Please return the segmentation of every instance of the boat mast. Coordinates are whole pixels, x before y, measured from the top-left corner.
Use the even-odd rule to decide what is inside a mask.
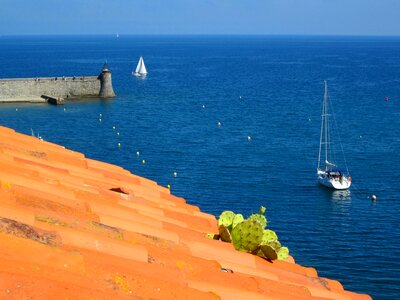
[[[326,85],[326,81],[324,81],[325,85],[325,91],[324,95],[322,111],[321,116],[321,120],[320,139],[319,151],[318,160],[318,167],[316,168],[320,169],[320,165],[321,153],[323,141],[323,134],[325,118],[326,102],[326,96],[325,98],[326,93],[326,89],[327,89]],[[325,132],[325,142],[326,140],[326,130]],[[326,154],[326,150],[325,148],[325,152]],[[326,147],[326,142],[325,145]],[[325,127],[326,129],[326,126]]]
[[[327,104],[327,97],[328,93],[327,88],[327,83],[325,79],[324,83],[325,89],[323,103],[324,101],[324,115],[325,125],[324,123],[325,129],[325,164],[327,164],[328,160],[328,123]]]

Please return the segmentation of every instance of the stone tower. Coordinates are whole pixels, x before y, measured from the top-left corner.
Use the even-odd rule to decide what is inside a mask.
[[[100,88],[99,97],[102,98],[111,98],[116,96],[113,90],[112,83],[112,79],[111,72],[109,69],[108,65],[105,63],[102,71],[98,77],[99,80],[100,78]]]

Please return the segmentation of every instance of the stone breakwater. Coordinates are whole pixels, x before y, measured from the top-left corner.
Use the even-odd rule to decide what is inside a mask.
[[[96,97],[97,98],[110,98],[115,96],[112,85],[111,73],[107,66],[105,66],[99,76],[84,76],[62,77],[28,78],[0,79],[0,102],[48,102],[43,96],[44,95],[56,98],[71,99]]]

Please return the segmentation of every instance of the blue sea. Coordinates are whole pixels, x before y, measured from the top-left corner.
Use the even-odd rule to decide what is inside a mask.
[[[258,211],[261,204],[267,207],[268,226],[277,232],[282,243],[288,246],[297,263],[316,268],[321,276],[339,280],[347,290],[370,294],[374,299],[398,299],[400,293],[400,37],[243,36],[120,36],[0,36],[0,74],[1,78],[94,75],[100,74],[103,64],[107,62],[112,72],[116,98],[111,100],[90,99],[67,102],[63,107],[40,104],[0,104],[0,125],[11,127],[20,133],[31,134],[31,129],[47,140],[84,153],[87,157],[119,165],[136,174],[152,179],[164,186],[170,185],[172,193],[185,198],[187,202],[217,216],[225,209],[248,215]],[[353,183],[349,192],[332,191],[317,185],[316,176],[324,80],[327,80],[344,152]],[[149,73],[145,80],[131,75],[141,55]],[[374,204],[370,198],[375,193],[377,200]]]

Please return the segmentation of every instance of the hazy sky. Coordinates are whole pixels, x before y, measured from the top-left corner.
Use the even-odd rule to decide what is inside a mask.
[[[400,0],[0,0],[0,34],[157,34],[302,34],[373,35],[400,35]]]

